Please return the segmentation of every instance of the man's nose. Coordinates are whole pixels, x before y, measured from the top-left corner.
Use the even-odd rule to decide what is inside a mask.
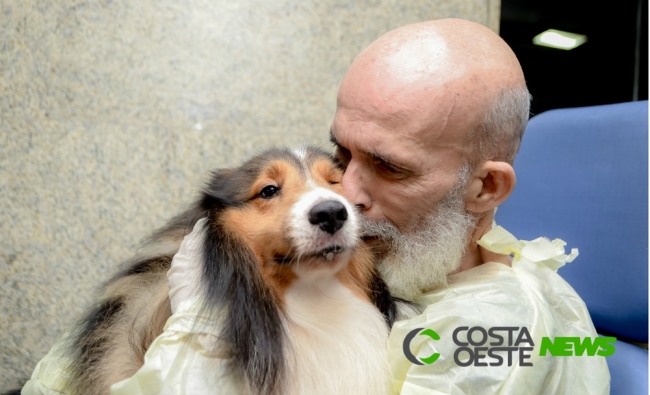
[[[366,181],[362,169],[357,165],[356,161],[351,161],[348,165],[342,179],[342,184],[344,196],[352,203],[358,207],[362,212],[370,209],[372,202],[370,196],[367,192],[366,185]]]

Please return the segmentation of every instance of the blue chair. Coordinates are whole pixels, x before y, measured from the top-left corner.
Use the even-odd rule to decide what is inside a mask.
[[[590,107],[554,110],[543,113],[530,119],[515,166],[518,182],[513,194],[498,210],[495,221],[520,239],[531,240],[540,236],[565,239],[568,248],[577,247],[581,253],[576,260],[559,269],[559,274],[568,281],[586,303],[598,333],[618,337],[615,354],[607,358],[611,376],[611,395],[648,394],[648,350],[626,342],[648,343],[648,101]]]

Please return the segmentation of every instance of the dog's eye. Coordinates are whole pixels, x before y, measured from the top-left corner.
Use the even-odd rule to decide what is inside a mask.
[[[331,185],[336,185],[341,183],[338,181],[332,180],[328,180],[328,183]]]
[[[280,188],[278,186],[272,185],[267,185],[260,191],[259,196],[260,197],[264,199],[269,199],[271,198],[280,192]]]

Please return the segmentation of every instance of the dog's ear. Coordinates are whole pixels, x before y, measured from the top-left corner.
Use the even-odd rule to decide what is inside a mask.
[[[203,195],[201,201],[201,207],[205,210],[218,210],[237,205],[242,203],[243,185],[244,184],[241,176],[237,170],[229,169],[220,169],[213,172],[210,180],[203,190]]]
[[[230,355],[231,367],[234,373],[242,377],[261,395],[277,393],[282,384],[284,361],[283,332],[282,323],[278,309],[280,302],[276,294],[262,278],[254,252],[242,238],[223,224],[219,217],[224,213],[220,210],[212,210],[208,212],[203,249],[203,276],[206,293],[206,301],[203,311],[219,320],[219,315],[225,312],[224,325],[220,338],[225,344]],[[220,196],[214,200],[221,203]]]

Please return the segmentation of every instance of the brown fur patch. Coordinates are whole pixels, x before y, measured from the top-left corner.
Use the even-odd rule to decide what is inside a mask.
[[[354,252],[346,269],[342,270],[336,275],[340,282],[354,293],[357,297],[370,303],[371,301],[371,290],[369,287],[373,270],[374,264],[372,256],[367,247],[362,242]]]
[[[229,209],[221,218],[225,228],[242,238],[254,252],[260,266],[260,270],[268,284],[272,286],[280,298],[297,277],[290,268],[277,262],[275,258],[290,254],[292,246],[286,235],[286,221],[291,209],[302,193],[306,191],[305,179],[295,167],[284,161],[279,160],[269,163],[262,171],[260,177],[253,183],[249,194],[252,199],[251,204],[238,208]],[[279,195],[271,199],[255,198],[266,185],[273,185],[281,188]]]
[[[310,169],[312,178],[316,183],[333,191],[339,194],[343,192],[341,184],[343,173],[343,171],[330,161],[325,159],[321,159],[316,161]]]

